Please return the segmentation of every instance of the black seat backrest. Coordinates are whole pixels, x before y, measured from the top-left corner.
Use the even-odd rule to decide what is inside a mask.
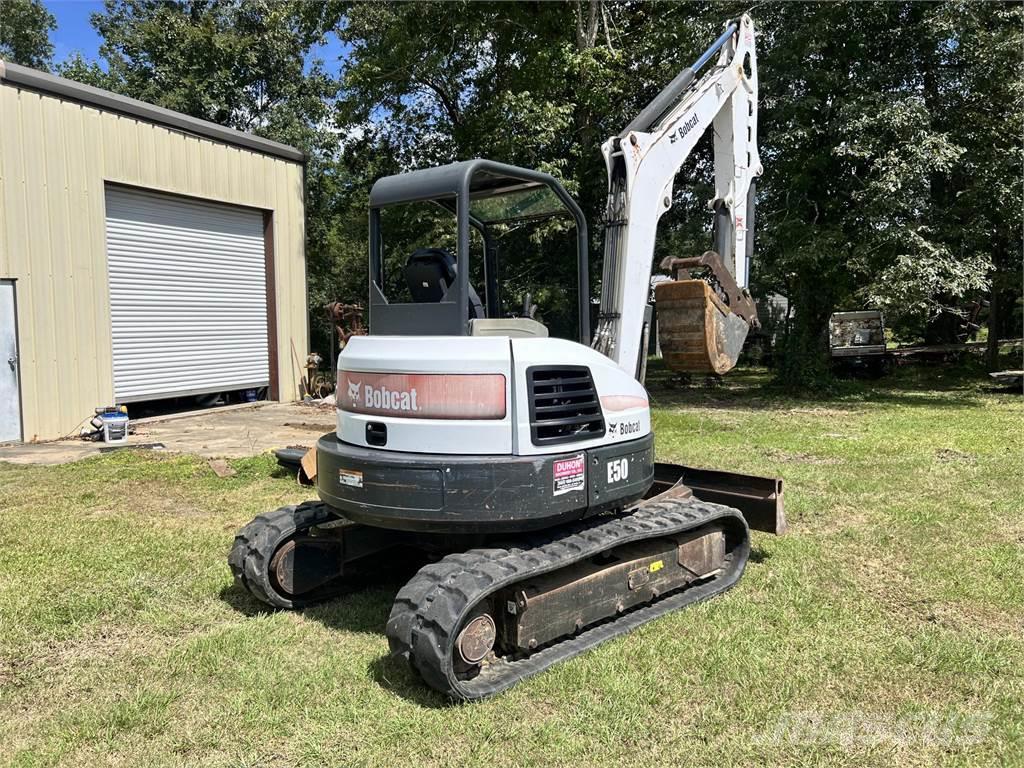
[[[437,248],[420,248],[411,254],[404,269],[404,275],[413,301],[419,303],[436,303],[441,301],[448,288],[454,283],[457,274],[455,257],[445,249]],[[485,317],[481,301],[475,290],[469,285],[469,308],[468,315],[470,319]]]

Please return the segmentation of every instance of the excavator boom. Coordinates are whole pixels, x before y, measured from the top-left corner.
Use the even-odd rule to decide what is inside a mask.
[[[685,69],[617,136],[610,138],[602,147],[609,178],[603,280],[600,312],[592,346],[615,361],[620,368],[642,379],[648,334],[650,278],[658,219],[672,207],[674,177],[707,130],[714,131],[715,196],[709,205],[714,213],[714,250],[698,258],[668,259],[665,265],[675,279],[658,284],[656,291],[661,346],[669,367],[685,372],[723,373],[734,367],[749,328],[757,325],[756,311],[747,288],[754,216],[754,179],[763,172],[757,148],[757,69],[753,21],[746,15],[727,23],[721,36],[692,66]],[[718,53],[717,63],[698,79],[698,73]]]

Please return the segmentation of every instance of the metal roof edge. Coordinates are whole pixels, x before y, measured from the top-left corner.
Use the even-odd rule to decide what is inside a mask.
[[[187,133],[299,163],[305,163],[307,155],[297,148],[137,100],[9,62],[0,59],[0,81],[32,90],[50,94],[102,109],[138,118]]]

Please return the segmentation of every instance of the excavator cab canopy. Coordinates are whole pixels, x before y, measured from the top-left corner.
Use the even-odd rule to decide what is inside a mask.
[[[471,335],[471,320],[502,317],[498,291],[499,264],[494,227],[498,225],[540,221],[556,216],[572,217],[576,228],[579,334],[581,343],[590,344],[587,224],[580,208],[560,183],[549,174],[482,159],[477,159],[385,177],[377,181],[370,191],[369,292],[369,333],[376,335]],[[405,269],[413,302],[388,301],[385,284],[381,211],[387,207],[416,202],[432,202],[455,215],[457,230],[455,254],[439,248],[418,248],[410,257]],[[484,242],[484,294],[482,302],[470,282],[470,227],[476,229]]]

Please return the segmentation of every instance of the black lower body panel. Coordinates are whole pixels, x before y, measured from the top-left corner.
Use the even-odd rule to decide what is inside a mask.
[[[654,480],[653,434],[628,442],[543,456],[467,456],[411,453],[379,450],[342,443],[332,432],[321,437],[317,445],[317,490],[321,499],[351,520],[369,525],[400,530],[445,533],[494,533],[536,530],[612,509],[622,508],[644,497]]]

